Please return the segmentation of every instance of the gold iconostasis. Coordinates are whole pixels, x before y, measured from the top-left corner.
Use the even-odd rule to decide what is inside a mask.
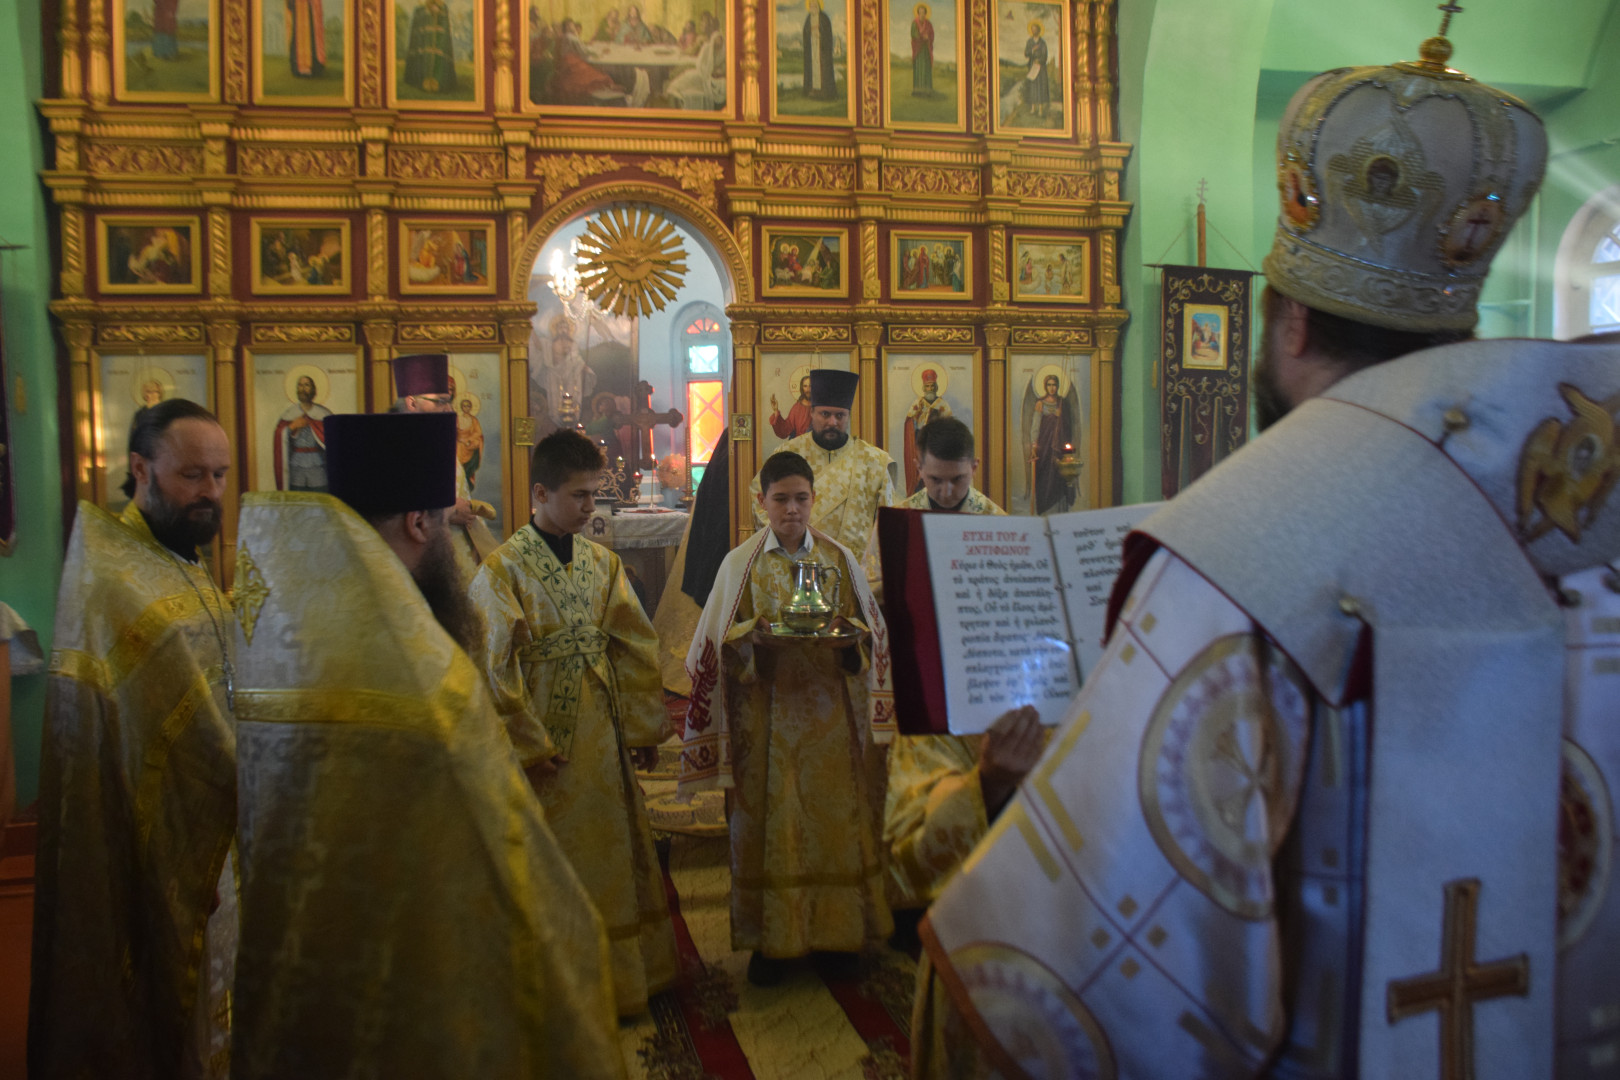
[[[388,360],[409,352],[451,352],[462,444],[457,460],[507,533],[527,517],[527,448],[548,404],[539,394],[559,325],[538,316],[530,282],[549,237],[590,216],[595,247],[579,268],[598,305],[631,320],[668,302],[683,267],[666,222],[694,237],[720,272],[737,538],[749,529],[746,483],[765,455],[795,430],[803,373],[832,365],[863,374],[852,430],[889,450],[909,477],[916,426],[947,413],[970,423],[980,441],[981,487],[1014,513],[1112,504],[1118,497],[1119,247],[1129,207],[1119,196],[1129,146],[1115,141],[1114,0],[973,0],[957,6],[894,0],[159,0],[68,0],[57,9],[61,70],[41,109],[55,143],[46,181],[58,220],[59,319],[70,373],[75,485],[80,497],[117,507],[128,424],[138,407],[175,395],[213,407],[238,450],[219,562],[227,581],[239,493],[319,485],[291,459],[329,412],[386,409],[392,396]],[[1054,485],[1049,460],[1068,446],[1083,464],[1078,482]]]

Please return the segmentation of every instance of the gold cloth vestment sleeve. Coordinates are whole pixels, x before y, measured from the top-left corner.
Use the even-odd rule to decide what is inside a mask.
[[[933,900],[982,838],[988,827],[978,768],[979,737],[941,735],[901,736],[890,747],[884,821],[884,843],[888,856],[890,905],[895,908],[922,908]]]
[[[193,1011],[200,991],[205,929],[236,822],[234,734],[227,715],[217,623],[231,636],[234,621],[201,566],[183,565],[157,544],[133,503],[121,519],[81,502],[64,567],[50,668],[41,776],[29,1045],[31,1077],[178,1077],[191,1051]]]
[[[238,700],[241,790],[242,941],[238,959],[234,1076],[617,1077],[622,1075],[603,926],[549,830],[491,705],[482,675],[440,627],[405,570],[374,529],[336,500],[321,494],[270,493],[246,496],[240,532],[237,600],[244,632]]]

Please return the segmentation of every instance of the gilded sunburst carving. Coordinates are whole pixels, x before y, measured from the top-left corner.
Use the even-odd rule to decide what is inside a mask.
[[[614,207],[589,220],[579,243],[581,286],[592,301],[615,314],[642,317],[663,309],[676,296],[687,270],[684,246],[673,225],[658,212],[636,208],[625,209]]]

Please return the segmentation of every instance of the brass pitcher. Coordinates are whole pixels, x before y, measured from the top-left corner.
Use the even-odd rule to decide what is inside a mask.
[[[836,615],[842,576],[841,570],[836,567],[819,564],[808,559],[801,559],[793,562],[793,592],[782,612],[782,620],[792,632],[804,634],[823,633],[832,623]],[[832,597],[830,602],[824,592],[824,586],[832,585]]]

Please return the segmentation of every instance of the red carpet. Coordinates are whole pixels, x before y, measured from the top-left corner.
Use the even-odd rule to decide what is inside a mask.
[[[624,1030],[627,1065],[632,1076],[663,1080],[795,1080],[802,1076],[850,1077],[865,1080],[903,1080],[908,1074],[910,1017],[916,965],[905,955],[883,948],[865,957],[859,975],[834,978],[807,962],[798,963],[780,986],[762,990],[746,983],[747,954],[730,951],[727,840],[711,833],[670,836],[664,880],[678,948],[680,972],[678,986],[652,1000],[649,1017]],[[658,774],[642,778],[650,794],[670,786],[672,755],[662,755]],[[678,731],[684,716],[685,698],[666,693],[666,703]]]
[[[679,953],[680,981],[676,988],[655,998],[649,1007],[655,1031],[643,1039],[636,1051],[641,1074],[656,1080],[742,1080],[785,1075],[781,1068],[807,1048],[787,1045],[773,1046],[769,1040],[756,1047],[752,1061],[739,1042],[731,1022],[739,1012],[739,993],[731,975],[717,965],[707,964],[700,955],[680,907],[681,900],[668,874],[664,875]],[[910,1013],[915,973],[910,959],[886,950],[867,959],[860,976],[838,979],[815,973],[823,989],[811,990],[802,976],[797,985],[753,994],[825,992],[831,995],[868,1051],[857,1063],[865,1080],[903,1080],[908,1074]]]

